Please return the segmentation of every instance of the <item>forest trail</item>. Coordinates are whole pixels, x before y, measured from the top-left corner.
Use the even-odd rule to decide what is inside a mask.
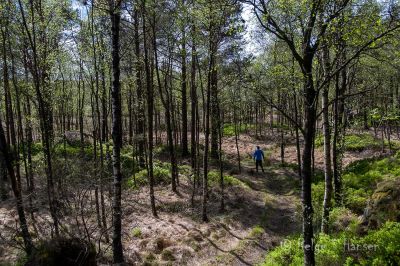
[[[239,186],[231,186],[226,188],[225,200],[226,208],[224,213],[219,213],[219,187],[213,187],[210,192],[208,208],[210,223],[202,223],[199,216],[201,204],[199,193],[196,197],[194,210],[190,205],[191,183],[184,174],[180,176],[181,182],[178,195],[171,191],[169,187],[156,187],[156,194],[159,218],[152,217],[148,200],[148,189],[144,188],[137,192],[125,191],[123,198],[124,221],[123,229],[125,253],[132,263],[139,261],[164,265],[173,262],[173,265],[254,265],[260,263],[270,249],[280,244],[281,240],[286,236],[300,231],[301,209],[298,177],[293,169],[280,167],[277,163],[264,167],[266,173],[254,173],[254,162],[247,160],[242,161],[242,170],[240,174],[230,173],[230,169],[234,169],[236,165],[230,165],[234,161],[230,160],[225,165],[225,174],[231,174],[243,183]],[[140,237],[133,236],[133,231],[140,227]]]
[[[300,201],[300,196],[298,188],[298,181],[294,172],[290,169],[284,169],[273,166],[264,167],[265,173],[254,173],[254,166],[247,163],[242,168],[242,173],[235,176],[247,185],[254,196],[253,202],[247,204],[250,206],[256,203],[259,209],[248,207],[248,212],[245,217],[252,219],[252,223],[256,225],[244,232],[244,237],[238,238],[240,240],[233,246],[226,250],[220,249],[218,255],[197,265],[254,265],[260,263],[264,258],[266,253],[272,248],[280,244],[284,237],[291,234],[300,232],[299,222],[301,217],[297,212],[301,210]]]

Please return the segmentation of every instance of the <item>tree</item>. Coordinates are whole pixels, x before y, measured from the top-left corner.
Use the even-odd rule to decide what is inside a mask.
[[[120,72],[120,57],[119,53],[120,43],[120,32],[121,10],[122,0],[110,0],[109,5],[111,22],[112,46],[112,66],[113,78],[111,95],[112,101],[112,116],[113,120],[112,125],[113,151],[113,176],[114,180],[113,201],[113,240],[112,244],[113,250],[113,259],[114,263],[119,264],[123,263],[124,259],[123,253],[121,229],[122,225],[121,190],[121,183],[122,179],[121,168],[120,153],[122,145],[122,122]]]

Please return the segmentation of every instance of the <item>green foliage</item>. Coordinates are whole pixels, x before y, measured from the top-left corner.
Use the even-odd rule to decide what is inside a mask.
[[[361,134],[355,135],[357,134],[353,134],[346,136],[345,137],[345,149],[349,151],[361,151],[367,149],[375,149],[380,147],[381,145],[380,140],[376,139],[371,135],[367,133],[363,134]]]
[[[32,142],[31,149],[31,155],[34,156],[42,152],[43,152],[43,146],[41,142],[34,142],[33,144]],[[27,145],[26,143],[25,145]],[[27,147],[26,148],[27,150]],[[21,151],[22,153],[22,150]]]
[[[259,225],[255,225],[257,226],[253,227],[250,233],[250,237],[257,238],[261,237],[264,232],[265,232],[264,228],[263,228]]]
[[[265,261],[260,265],[265,266],[288,265],[293,265],[291,266],[299,265],[303,265],[303,254],[301,246],[301,241],[302,241],[301,237],[291,237],[293,238],[286,239],[282,242],[280,246],[279,246],[267,254]]]
[[[155,181],[155,185],[164,184],[168,184],[170,181],[171,177],[170,164],[168,163],[155,162],[154,164],[153,171]],[[126,185],[130,188],[136,188],[141,187],[147,185],[148,183],[148,178],[147,169],[144,169],[134,174],[135,175],[126,180]],[[135,186],[135,181],[136,183],[136,187]]]
[[[398,177],[400,173],[400,158],[399,153],[397,155],[389,158],[373,159],[367,159],[358,161],[351,164],[347,167],[343,176],[345,200],[345,205],[352,210],[356,211],[358,213],[362,213],[366,205],[368,199],[375,189],[378,183],[385,179],[390,179]]]
[[[226,137],[230,137],[235,136],[235,126],[234,124],[226,123],[228,124],[224,124],[223,133],[224,136]],[[255,128],[255,125],[247,124],[243,124],[239,125],[241,126],[237,125],[237,129],[239,134],[247,132],[250,130]]]
[[[344,232],[334,235],[319,234],[316,237],[315,253],[316,265],[328,266],[333,265],[399,265],[400,261],[400,255],[398,247],[400,246],[400,223],[392,222],[387,222],[381,229],[374,231],[370,231],[365,237],[360,237]],[[282,242],[280,246],[271,251],[266,257],[263,266],[282,265],[303,265],[302,237],[292,237]]]
[[[227,186],[238,186],[247,187],[247,185],[238,179],[230,175],[223,175],[224,181],[224,185]],[[209,171],[208,176],[208,180],[210,185],[213,186],[218,186],[220,183],[220,172],[215,170],[211,170],[213,171]]]
[[[387,222],[381,229],[374,231],[369,232],[367,236],[358,240],[356,243],[363,247],[368,247],[362,250],[362,255],[358,262],[362,265],[400,265],[400,222]]]
[[[345,187],[344,198],[344,203],[346,207],[350,209],[359,214],[362,214],[367,204],[370,193],[367,193],[365,189],[362,188],[358,189],[354,189],[349,187]]]
[[[142,232],[140,228],[136,227],[131,230],[131,234],[132,236],[137,238],[141,238],[142,234]]]
[[[345,138],[345,150],[350,151],[362,151],[368,149],[377,149],[381,147],[381,140],[378,139],[367,133],[363,133],[365,134],[354,134],[346,135]],[[315,147],[323,147],[324,143],[324,139],[323,135],[318,135],[315,139]]]
[[[331,210],[329,218],[329,227],[332,233],[349,232],[350,235],[355,234],[360,223],[358,218],[356,214],[353,213],[350,209],[343,207],[336,207]]]
[[[316,184],[312,184],[312,197],[314,212],[313,219],[313,223],[316,228],[320,228],[321,223],[322,219],[323,202],[325,186],[324,187],[324,182],[320,182]]]

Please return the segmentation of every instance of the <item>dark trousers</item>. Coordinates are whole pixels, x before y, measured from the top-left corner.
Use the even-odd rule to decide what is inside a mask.
[[[262,160],[256,160],[256,170],[258,173],[258,166],[260,166],[263,173],[264,171],[262,163]]]

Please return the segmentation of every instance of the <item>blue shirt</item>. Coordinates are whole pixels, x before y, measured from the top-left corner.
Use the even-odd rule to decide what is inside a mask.
[[[254,153],[253,157],[254,157],[255,160],[263,160],[264,156],[264,154],[262,150],[261,149],[257,149]]]

